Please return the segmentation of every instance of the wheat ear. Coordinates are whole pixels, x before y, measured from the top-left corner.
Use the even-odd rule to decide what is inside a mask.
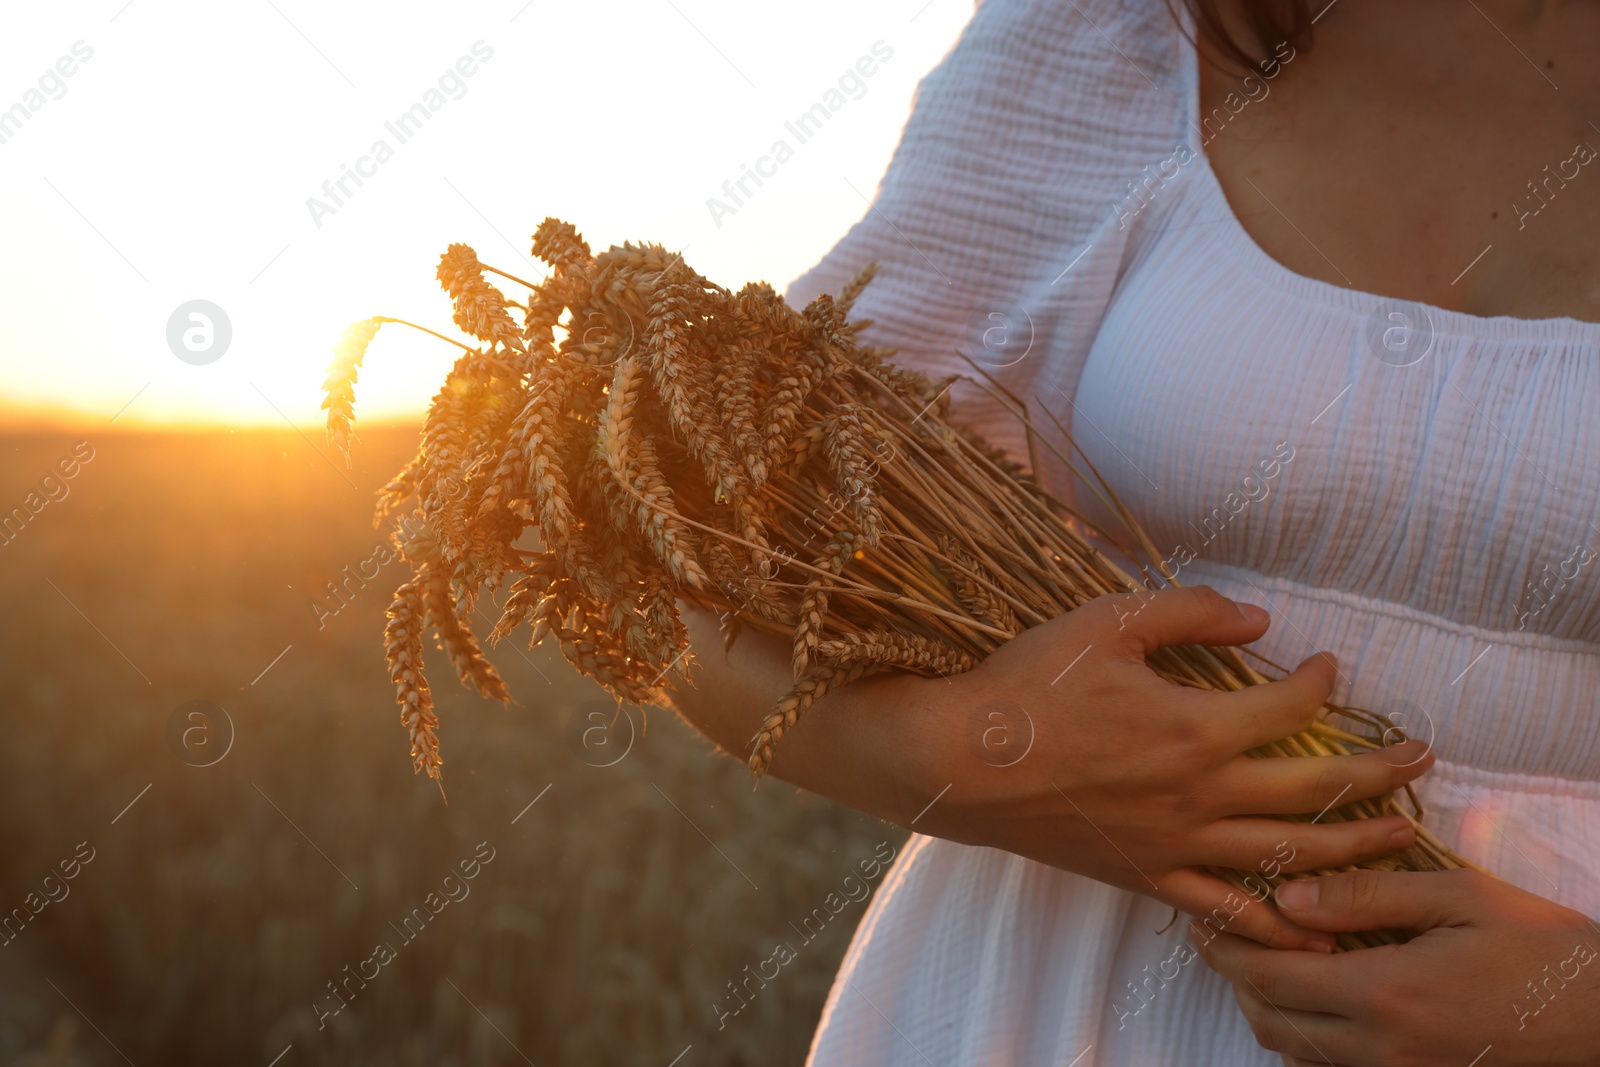
[[[896,669],[934,676],[947,676],[971,670],[978,662],[966,653],[924,637],[879,630],[861,630],[822,642],[815,648],[819,661],[799,678],[792,689],[763,720],[762,726],[752,740],[748,762],[752,774],[757,780],[765,774],[777,742],[817,700],[821,699],[829,690],[874,672]]]
[[[437,732],[438,721],[434,713],[431,692],[422,668],[423,634],[423,592],[419,578],[414,576],[398,589],[386,613],[387,621],[384,632],[385,658],[401,709],[401,718],[410,738],[414,772],[424,771],[436,781],[442,777]]]

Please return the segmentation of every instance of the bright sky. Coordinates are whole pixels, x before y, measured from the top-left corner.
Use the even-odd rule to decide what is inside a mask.
[[[813,0],[805,5],[701,0],[500,0],[471,4],[314,4],[304,0],[94,0],[88,3],[12,5],[0,46],[0,195],[7,205],[0,289],[0,425],[50,409],[125,426],[195,423],[315,426],[329,347],[347,322],[379,313],[412,319],[454,335],[448,302],[433,277],[438,255],[454,240],[471,244],[485,262],[528,277],[528,236],[547,214],[573,221],[596,248],[641,239],[683,250],[693,268],[730,288],[759,277],[781,287],[815,261],[866,210],[905,121],[917,81],[946,53],[973,12],[973,0]],[[452,359],[453,346],[389,326],[370,349],[357,391],[357,419],[401,416],[423,410]],[[180,359],[168,342],[169,319],[195,299],[220,307],[233,334],[221,357]],[[782,139],[795,149],[733,213],[716,218],[706,203]],[[784,126],[833,91],[845,100],[822,131],[801,144]],[[434,108],[401,137],[387,127],[415,105]],[[181,315],[178,335],[202,325]]]

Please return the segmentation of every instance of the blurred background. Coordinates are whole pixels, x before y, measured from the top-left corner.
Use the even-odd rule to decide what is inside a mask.
[[[948,51],[973,11],[969,0],[750,6],[712,0],[323,5],[275,0],[226,5],[109,0],[8,9],[0,65],[0,192],[10,205],[0,276],[0,544],[0,688],[10,726],[0,757],[10,814],[0,830],[0,1062],[8,1064],[484,1064],[624,1062],[663,1066],[801,1063],[837,964],[868,902],[852,901],[809,941],[793,932],[862,862],[903,844],[904,832],[771,780],[753,792],[744,769],[667,712],[634,709],[622,718],[552,650],[508,642],[490,652],[518,701],[505,708],[456,687],[441,653],[431,652],[449,797],[413,773],[381,653],[382,616],[403,565],[380,560],[373,494],[416,448],[422,413],[452,359],[451,345],[400,329],[379,334],[358,383],[355,468],[335,464],[320,431],[320,384],[331,344],[348,321],[396,314],[456,337],[433,267],[447,244],[463,240],[502,270],[538,277],[527,237],[547,214],[572,220],[597,249],[626,239],[662,242],[725,287],[760,278],[783,288],[867,210],[922,76]],[[733,991],[784,940],[799,950],[776,979],[737,1000]]]

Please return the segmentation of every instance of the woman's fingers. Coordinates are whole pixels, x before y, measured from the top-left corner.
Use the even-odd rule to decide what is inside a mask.
[[[1289,1056],[1291,1061],[1325,1067],[1338,1067],[1341,1053],[1359,1055],[1363,1050],[1355,1036],[1355,1027],[1349,1020],[1336,1016],[1283,1008],[1267,1003],[1242,984],[1235,984],[1235,998],[1260,1047]]]
[[[1212,719],[1226,741],[1229,754],[1237,754],[1296,734],[1310,727],[1330,694],[1337,676],[1336,662],[1331,655],[1320,654],[1302,661],[1293,672],[1281,679],[1227,693],[1195,692],[1196,702]]]
[[[1157,591],[1106,595],[1088,605],[1101,615],[1095,621],[1102,630],[1109,630],[1105,639],[1125,652],[1143,656],[1167,646],[1188,644],[1219,645],[1245,644],[1263,636],[1270,620],[1264,609],[1230,600],[1206,585]]]
[[[1213,936],[1191,924],[1190,935],[1208,966],[1230,982],[1255,996],[1266,1006],[1315,1013],[1329,1019],[1355,1017],[1361,1010],[1360,998],[1345,967],[1343,956],[1309,952],[1277,952],[1231,933]]]
[[[1469,924],[1483,914],[1487,894],[1506,886],[1491,876],[1467,869],[1425,872],[1355,870],[1313,879],[1298,880],[1278,888],[1278,905],[1289,914],[1301,916],[1321,930],[1354,931],[1393,928],[1425,929]]]
[[[1351,1011],[1355,999],[1340,965],[1341,957],[1309,953],[1269,951],[1238,937],[1226,935],[1209,938],[1191,925],[1190,934],[1208,965],[1232,984],[1235,997],[1261,1047],[1284,1054],[1285,1058],[1334,1065],[1356,1053],[1370,1051],[1360,1048],[1356,1024],[1340,1011]]]
[[[1152,896],[1194,917],[1195,923],[1214,933],[1231,932],[1273,948],[1292,949],[1310,949],[1319,944],[1327,952],[1333,951],[1335,944],[1332,936],[1302,928],[1259,899],[1243,892],[1217,876],[1193,867],[1176,870],[1162,877]]]
[[[1334,807],[1391,793],[1428,770],[1434,759],[1425,742],[1409,741],[1391,747],[1349,756],[1236,758],[1218,772],[1213,796],[1219,798],[1226,815],[1319,815]]]
[[[1274,877],[1279,874],[1346,867],[1408,847],[1416,839],[1413,826],[1403,815],[1377,818],[1314,824],[1255,817],[1238,817],[1219,820],[1205,830],[1196,843],[1196,863]]]

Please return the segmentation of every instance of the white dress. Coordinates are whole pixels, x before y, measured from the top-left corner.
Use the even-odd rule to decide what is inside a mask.
[[[1398,302],[1299,276],[1267,256],[1240,226],[1203,154],[1194,48],[1159,0],[984,0],[954,51],[920,84],[912,116],[871,210],[788,294],[798,300],[836,289],[867,259],[883,268],[858,305],[873,341],[900,347],[902,360],[936,373],[969,369],[954,350],[979,357],[1016,391],[1070,419],[1076,437],[1163,550],[1185,545],[1197,555],[1179,578],[1269,608],[1274,624],[1255,649],[1284,664],[1323,648],[1339,655],[1343,673],[1333,699],[1403,716],[1413,733],[1432,738],[1439,761],[1419,786],[1433,828],[1468,857],[1527,890],[1600,916],[1600,596],[1600,325],[1564,318],[1484,317]],[[1158,902],[1003,852],[914,835],[863,917],[826,1003],[809,1064],[926,1067],[979,1064],[1277,1066],[1279,1057],[1258,1048],[1225,983],[1202,965],[1171,962],[1185,931]],[[1022,454],[1020,432],[970,391],[957,401],[997,443]],[[1289,452],[1268,479],[1258,465]]]

